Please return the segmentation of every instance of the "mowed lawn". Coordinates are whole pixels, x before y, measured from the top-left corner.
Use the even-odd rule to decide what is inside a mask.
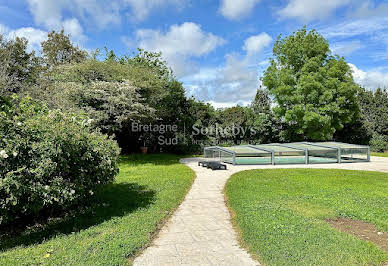
[[[371,152],[371,156],[382,157],[388,157],[388,152],[383,153],[381,152]]]
[[[243,244],[259,261],[268,265],[379,265],[388,260],[388,255],[372,243],[360,239],[355,236],[336,230],[327,223],[327,219],[343,217],[364,221],[374,225],[383,232],[388,232],[388,173],[383,173],[362,171],[307,169],[269,169],[245,171],[235,174],[228,181],[225,190],[226,196],[233,215],[233,222],[241,235],[241,240]]]
[[[194,178],[194,172],[178,162],[178,157],[171,155],[135,155],[122,157],[120,164],[120,173],[113,184],[109,185],[90,199],[92,207],[64,219],[52,220],[50,225],[43,228],[27,230],[21,236],[5,237],[3,231],[0,241],[0,265],[120,265],[131,264],[131,260],[136,253],[150,243],[154,234],[173,210],[178,206],[191,186]]]

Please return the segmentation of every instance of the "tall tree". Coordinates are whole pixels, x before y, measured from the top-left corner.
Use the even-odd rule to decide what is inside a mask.
[[[87,52],[81,49],[70,41],[70,37],[64,33],[63,29],[59,32],[53,31],[48,34],[48,40],[41,42],[42,49],[42,53],[48,65],[57,65],[67,63],[76,63],[84,61],[87,57]]]
[[[254,112],[258,114],[261,113],[269,113],[271,109],[271,101],[268,94],[267,90],[261,88],[257,90],[255,98],[251,105],[252,108]]]
[[[355,119],[359,114],[359,107],[356,98],[359,88],[353,80],[351,69],[342,57],[331,55],[328,42],[324,37],[314,30],[307,32],[305,27],[285,38],[279,36],[273,47],[273,57],[270,61],[270,65],[265,72],[262,81],[276,102],[275,111],[286,124],[288,138],[296,140],[298,139],[323,140],[331,139],[336,131],[342,129],[345,124]]]
[[[252,141],[259,143],[264,143],[275,142],[279,141],[279,133],[281,129],[281,125],[280,120],[276,118],[271,108],[271,100],[266,89],[259,88],[253,101],[250,108],[248,110],[248,115],[249,119],[248,121],[248,125],[255,130],[255,134],[250,136]]]
[[[31,84],[35,81],[38,67],[39,67],[38,60],[33,51],[28,53],[27,49],[28,41],[24,38],[16,38],[12,40],[6,40],[0,33],[0,86],[2,93],[19,92],[22,88]]]

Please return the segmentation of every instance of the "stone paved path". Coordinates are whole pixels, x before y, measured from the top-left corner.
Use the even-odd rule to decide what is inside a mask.
[[[329,168],[380,171],[388,172],[388,158],[372,157],[372,163],[354,163],[311,165],[296,165],[236,166],[228,165],[228,171],[214,171],[197,166],[198,158],[183,159],[181,162],[192,168],[196,173],[196,178],[192,187],[185,199],[171,218],[159,233],[151,246],[135,259],[134,265],[260,265],[257,261],[253,260],[247,252],[239,246],[235,232],[230,221],[230,215],[224,201],[223,189],[227,180],[232,174],[244,170],[278,168]]]

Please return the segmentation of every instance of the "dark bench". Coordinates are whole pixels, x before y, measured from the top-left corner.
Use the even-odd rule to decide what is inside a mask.
[[[201,166],[206,167],[208,162],[209,161],[199,161],[198,163],[198,167],[199,166],[203,165]]]
[[[203,165],[201,166],[206,167],[209,169],[209,168],[213,170],[219,169],[219,170],[223,169],[221,170],[227,170],[227,169],[226,165],[221,163],[217,161],[200,161],[198,162],[198,166],[199,166]]]
[[[207,167],[208,169],[208,164],[211,163],[218,163],[218,161],[199,161],[198,164],[198,166],[202,166],[201,165],[204,167]]]
[[[221,162],[208,162],[207,167],[208,168],[212,169],[213,170],[227,170],[226,165],[224,164],[219,163]]]

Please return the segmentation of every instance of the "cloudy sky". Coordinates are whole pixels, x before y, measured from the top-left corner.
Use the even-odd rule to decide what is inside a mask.
[[[274,41],[279,34],[287,35],[305,25],[310,29],[315,28],[328,39],[332,51],[345,57],[353,69],[355,81],[368,88],[388,87],[388,1],[358,0],[326,0],[322,1],[302,0],[281,0],[277,1],[261,0],[20,0],[16,1],[0,0],[0,33],[10,38],[17,36],[26,37],[30,43],[30,49],[39,49],[40,42],[44,40],[49,30],[58,30],[62,28],[71,36],[72,40],[89,51],[106,46],[121,55],[131,54],[139,47],[152,51],[161,51],[178,78],[185,86],[187,94],[211,103],[217,107],[250,103],[259,84],[259,78],[266,69]]]

